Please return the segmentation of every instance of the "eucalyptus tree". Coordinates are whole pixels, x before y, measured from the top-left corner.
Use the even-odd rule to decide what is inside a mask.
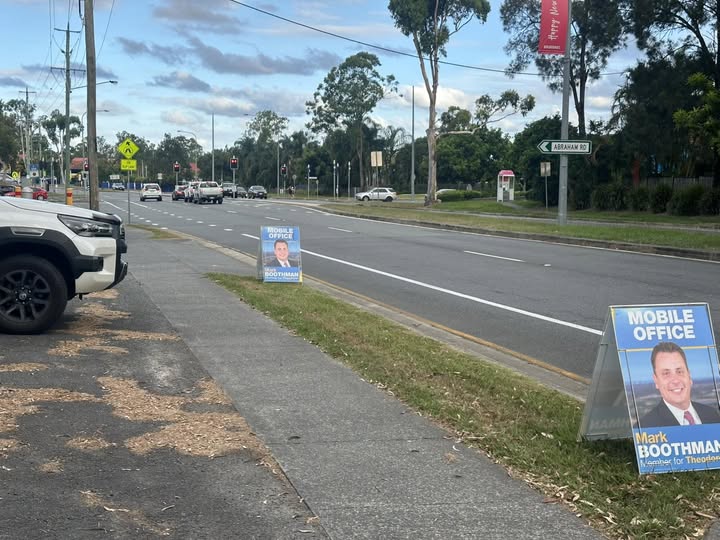
[[[327,134],[339,128],[346,128],[356,140],[356,154],[360,176],[361,187],[365,186],[363,155],[363,126],[369,113],[373,111],[379,101],[388,94],[397,91],[397,84],[393,75],[382,76],[378,70],[381,64],[376,55],[363,51],[347,58],[339,65],[332,68],[314,93],[313,100],[306,103],[306,113],[312,117],[307,127],[315,133]]]
[[[14,117],[7,113],[6,104],[0,100],[0,163],[1,161],[0,170],[2,170],[2,165],[13,167],[17,158],[19,148],[18,139],[19,128]]]
[[[570,87],[577,116],[580,136],[584,137],[586,133],[585,103],[588,82],[597,80],[601,77],[611,55],[624,47],[626,41],[625,22],[622,6],[626,0],[576,0],[572,2],[569,30],[571,34],[570,55]],[[504,0],[500,10],[503,29],[511,36],[504,48],[507,53],[515,55],[506,71],[511,76],[522,71],[533,62],[550,90],[554,92],[562,92],[564,64],[563,56],[538,54],[541,0]]]
[[[476,18],[484,23],[490,10],[489,0],[390,0],[388,6],[396,25],[404,35],[411,36],[419,62],[429,102],[427,138],[428,152],[428,180],[426,204],[431,204],[436,201],[437,179],[436,146],[436,111],[440,58],[447,56],[446,48],[451,37]]]
[[[63,148],[66,130],[69,136],[68,140],[82,136],[82,125],[78,116],[71,116],[68,118],[57,109],[54,109],[49,116],[41,117],[41,125],[48,135],[48,138],[55,147],[60,163],[60,168],[63,173],[67,170],[65,163]],[[70,179],[65,179],[66,184]]]

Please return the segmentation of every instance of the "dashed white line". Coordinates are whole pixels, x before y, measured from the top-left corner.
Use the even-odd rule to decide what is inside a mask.
[[[352,233],[353,231],[340,228],[332,227],[328,227],[329,229],[338,231],[343,232]]]
[[[466,253],[480,256],[499,259],[511,261],[516,262],[524,263],[526,261],[522,260],[513,258],[499,256],[483,253],[466,250],[464,250],[464,253]]]
[[[264,219],[275,220],[276,220],[280,221],[281,219],[282,218],[271,217],[265,216]]]

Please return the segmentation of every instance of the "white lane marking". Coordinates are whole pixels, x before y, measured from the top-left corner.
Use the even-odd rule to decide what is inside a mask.
[[[209,224],[209,227],[216,227],[216,225],[214,224]]]
[[[191,221],[194,219],[192,218],[186,218],[186,220]]]
[[[158,226],[158,223],[152,223],[153,226]]]
[[[161,227],[161,230],[168,230],[168,227]]]
[[[231,232],[234,230],[232,229],[225,228],[224,230],[223,228],[224,231]]]
[[[601,336],[603,333],[602,331],[528,311],[468,295],[433,285],[376,269],[338,259],[307,250],[302,249],[302,252],[335,262],[401,281],[446,294],[515,313],[559,325]]]
[[[254,236],[249,234],[243,233],[242,236],[256,240],[259,240],[259,238],[258,236]]]
[[[276,220],[280,221],[281,219],[282,218],[271,217],[265,216],[264,219],[275,220]]]
[[[127,211],[127,209],[124,209],[114,204],[107,201],[102,201],[105,203],[114,208],[116,208],[120,210]]]
[[[202,224],[205,222],[201,221],[196,221],[197,224]]]
[[[328,227],[329,229],[343,232],[352,233],[353,231],[340,228],[332,227]]]
[[[466,253],[480,256],[493,258],[511,261],[523,263],[526,261],[522,260],[513,258],[499,256],[483,253],[473,251],[465,250],[464,249],[464,253]]]
[[[239,213],[236,211],[228,210],[227,212],[230,213],[235,214]]]

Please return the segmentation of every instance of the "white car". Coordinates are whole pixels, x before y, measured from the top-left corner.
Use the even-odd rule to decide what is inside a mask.
[[[34,334],[46,330],[60,318],[70,298],[111,288],[125,278],[128,264],[121,259],[121,255],[127,252],[124,224],[117,216],[67,205],[36,201],[31,199],[0,197],[0,333],[21,334]]]
[[[148,183],[143,185],[140,195],[140,201],[142,202],[148,199],[155,199],[158,201],[162,201],[162,192],[160,186],[156,183]]]
[[[355,195],[356,199],[361,201],[378,200],[382,201],[391,202],[397,199],[397,193],[393,189],[384,187],[378,187],[364,192],[360,192]]]

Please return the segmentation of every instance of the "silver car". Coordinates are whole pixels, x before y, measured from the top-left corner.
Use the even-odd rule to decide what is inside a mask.
[[[378,200],[382,201],[391,202],[397,199],[397,193],[393,189],[384,187],[378,187],[364,192],[360,192],[355,195],[355,199],[362,201]]]
[[[148,199],[155,199],[158,201],[162,201],[162,192],[159,184],[155,183],[148,183],[143,185],[140,195],[140,202],[144,201]]]

